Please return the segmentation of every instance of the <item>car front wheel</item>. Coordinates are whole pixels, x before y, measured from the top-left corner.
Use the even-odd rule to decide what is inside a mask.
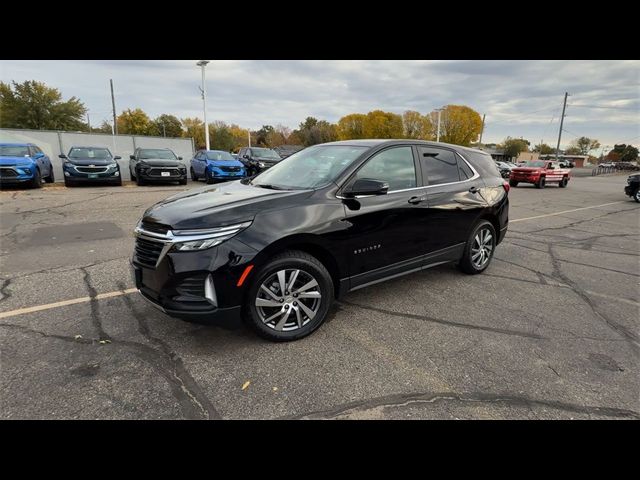
[[[640,203],[640,189],[637,189],[633,197],[636,202]]]
[[[260,336],[276,342],[297,340],[311,334],[323,323],[334,300],[334,286],[331,276],[323,264],[314,257],[302,251],[287,251],[275,257],[255,275],[248,291],[244,307],[247,319],[252,327]]]
[[[42,188],[42,179],[41,174],[39,169],[36,169],[33,178],[31,182],[31,187],[34,188]]]
[[[464,254],[459,264],[459,268],[464,272],[470,274],[477,274],[482,272],[489,266],[495,250],[496,244],[496,234],[493,225],[488,221],[482,220],[473,230],[465,246]]]

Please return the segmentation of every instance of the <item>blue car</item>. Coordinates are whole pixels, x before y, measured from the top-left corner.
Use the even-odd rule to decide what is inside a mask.
[[[50,158],[38,147],[31,143],[0,143],[0,186],[25,184],[34,188],[41,188],[43,179],[48,183],[54,183],[54,174],[52,164]]]
[[[225,151],[215,150],[199,150],[190,161],[191,166],[190,171],[192,180],[204,179],[207,183],[211,184],[217,181],[234,180],[240,179],[246,177],[246,170],[243,164],[229,153]]]
[[[121,186],[122,180],[119,166],[117,162],[122,157],[118,156],[113,156],[108,148],[88,146],[73,146],[69,151],[68,155],[60,154],[59,158],[63,159],[63,170],[65,186],[70,187],[75,186],[81,183],[100,183]]]

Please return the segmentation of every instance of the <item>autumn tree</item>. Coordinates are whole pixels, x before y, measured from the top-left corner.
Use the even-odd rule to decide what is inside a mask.
[[[600,148],[600,144],[598,140],[589,138],[583,136],[572,141],[571,146],[576,148],[579,152],[580,155],[588,155],[590,151]]]
[[[631,145],[619,144],[614,146],[613,150],[611,150],[607,156],[607,159],[611,161],[617,161],[630,162],[638,160],[639,149]]]
[[[403,132],[402,116],[389,112],[385,112],[380,110],[376,110],[368,113],[365,118],[364,125],[364,132],[365,138],[379,138],[383,139],[388,138],[402,138]]]
[[[534,152],[536,152],[542,155],[544,155],[551,154],[555,152],[555,149],[547,144],[543,143],[534,146],[532,150]]]
[[[304,146],[308,146],[338,140],[337,126],[324,120],[318,120],[314,117],[307,117],[304,121],[300,123],[298,130],[292,133],[299,137],[303,141],[301,142]]]
[[[62,95],[58,89],[47,87],[44,83],[32,80],[21,83],[14,82],[8,83],[0,82],[0,126],[7,128],[42,129],[57,130],[88,131],[88,126],[84,121],[84,116],[87,110],[83,103],[74,96],[65,101],[62,100]]]
[[[420,112],[408,110],[402,115],[403,131],[403,136],[406,138],[429,140],[434,139],[433,132],[433,126],[429,116],[424,116],[419,113]]]
[[[157,136],[176,137],[181,137],[183,131],[181,122],[177,117],[167,114],[162,114],[157,117],[151,122],[150,133]]]
[[[465,146],[470,146],[472,142],[476,142],[481,131],[482,125],[482,120],[479,113],[467,106],[455,105],[447,105],[441,113],[440,140],[442,142]],[[431,115],[438,115],[435,111]]]
[[[341,117],[337,124],[337,131],[338,139],[340,140],[361,139],[366,138],[364,134],[364,126],[366,115],[357,113],[354,113]]]
[[[271,148],[277,147],[288,143],[289,136],[291,135],[291,129],[283,125],[279,124],[267,134],[266,144]]]
[[[205,148],[205,134],[204,130],[203,121],[198,118],[182,118],[181,122],[183,126],[183,137],[189,138],[189,137],[193,138],[194,144],[197,150]]]
[[[576,146],[570,146],[564,150],[564,154],[567,155],[581,155],[581,149]]]
[[[503,142],[501,146],[504,152],[504,155],[509,157],[516,158],[518,157],[520,153],[528,151],[528,149],[530,142],[521,138],[517,138],[507,137]]]
[[[103,120],[99,127],[92,127],[92,129],[93,133],[97,133],[112,134],[113,132],[112,124],[105,120]]]
[[[233,140],[233,151],[235,152],[239,151],[239,149],[243,147],[248,146],[248,137],[249,131],[246,129],[244,129],[235,124],[230,124],[229,130],[232,136]]]
[[[145,112],[138,107],[134,110],[128,109],[122,112],[117,118],[118,134],[142,135],[148,135],[153,133],[151,120]]]

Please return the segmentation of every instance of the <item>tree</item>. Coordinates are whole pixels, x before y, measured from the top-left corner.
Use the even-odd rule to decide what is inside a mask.
[[[58,89],[47,87],[44,83],[35,81],[26,81],[20,84],[14,81],[11,85],[0,81],[0,126],[7,128],[42,129],[57,130],[88,131],[88,126],[84,121],[84,116],[87,110],[82,102],[74,96],[62,102],[62,95]]]
[[[402,116],[403,130],[403,134],[405,138],[418,139],[422,138],[423,130],[423,116],[418,112],[416,111],[406,110]]]
[[[576,148],[579,152],[580,155],[588,155],[591,150],[597,149],[601,146],[598,140],[589,138],[584,136],[579,138],[572,141],[571,146]]]
[[[471,142],[476,142],[481,131],[482,125],[482,120],[479,113],[467,106],[453,105],[447,105],[441,113],[441,119],[440,138],[441,142],[465,146],[470,146]],[[434,111],[432,114],[434,117],[438,113]]]
[[[389,112],[385,112],[380,110],[376,110],[368,113],[366,116],[364,123],[364,134],[365,138],[401,138],[403,135],[403,127],[402,118],[400,115]]]
[[[232,151],[235,146],[235,139],[229,126],[224,121],[215,121],[209,124],[210,145],[210,149],[215,150]]]
[[[289,137],[291,134],[291,129],[278,123],[274,129],[267,134],[266,142],[269,147],[272,148],[282,145],[287,144]]]
[[[300,123],[299,128],[297,131],[292,132],[292,136],[296,136],[300,138],[301,142],[304,146],[308,146],[337,140],[338,136],[337,131],[337,126],[324,120],[320,121],[313,117],[307,117],[304,122]]]
[[[509,157],[516,158],[518,157],[520,153],[528,151],[528,149],[530,142],[521,138],[517,138],[507,137],[502,144],[502,148],[504,151],[504,155]]]
[[[356,113],[354,113],[341,117],[337,124],[337,131],[338,139],[342,140],[359,139],[367,138],[364,135],[364,123],[367,115]]]
[[[233,123],[229,128],[231,134],[234,142],[233,151],[235,152],[239,151],[239,149],[243,147],[248,146],[248,139],[249,131],[246,129],[244,129]]]
[[[564,154],[567,155],[581,155],[581,151],[578,147],[574,146],[571,146],[564,150]]]
[[[118,134],[142,135],[148,135],[153,133],[151,120],[145,112],[139,108],[134,110],[128,109],[122,112],[117,118]]]
[[[203,121],[197,118],[182,118],[181,121],[184,128],[183,133],[183,137],[189,138],[189,137],[193,138],[194,143],[196,150],[205,149],[205,135]]]
[[[173,115],[163,114],[154,119],[150,128],[150,133],[154,134],[152,135],[171,137],[181,137],[183,132],[182,125],[179,119]]]
[[[638,160],[639,149],[631,145],[622,144],[614,145],[614,149],[609,152],[606,158],[611,161],[619,161],[630,162]]]
[[[270,125],[263,125],[256,133],[255,131],[256,137],[256,142],[258,145],[267,146],[268,144],[267,137],[268,137],[270,133],[274,131],[274,127]]]
[[[547,144],[542,143],[534,146],[532,151],[540,154],[543,155],[551,154],[555,152],[555,149],[553,148]]]

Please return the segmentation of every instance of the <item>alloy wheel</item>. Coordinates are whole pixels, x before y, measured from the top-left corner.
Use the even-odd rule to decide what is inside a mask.
[[[471,249],[471,260],[475,268],[482,269],[489,260],[490,260],[493,249],[493,236],[491,231],[487,228],[482,228],[475,235]]]
[[[272,274],[265,279],[260,286],[255,301],[256,309],[261,321],[267,326],[277,331],[292,331],[302,328],[314,319],[320,308],[322,300],[322,296],[318,282],[315,277],[302,269],[283,269]]]

